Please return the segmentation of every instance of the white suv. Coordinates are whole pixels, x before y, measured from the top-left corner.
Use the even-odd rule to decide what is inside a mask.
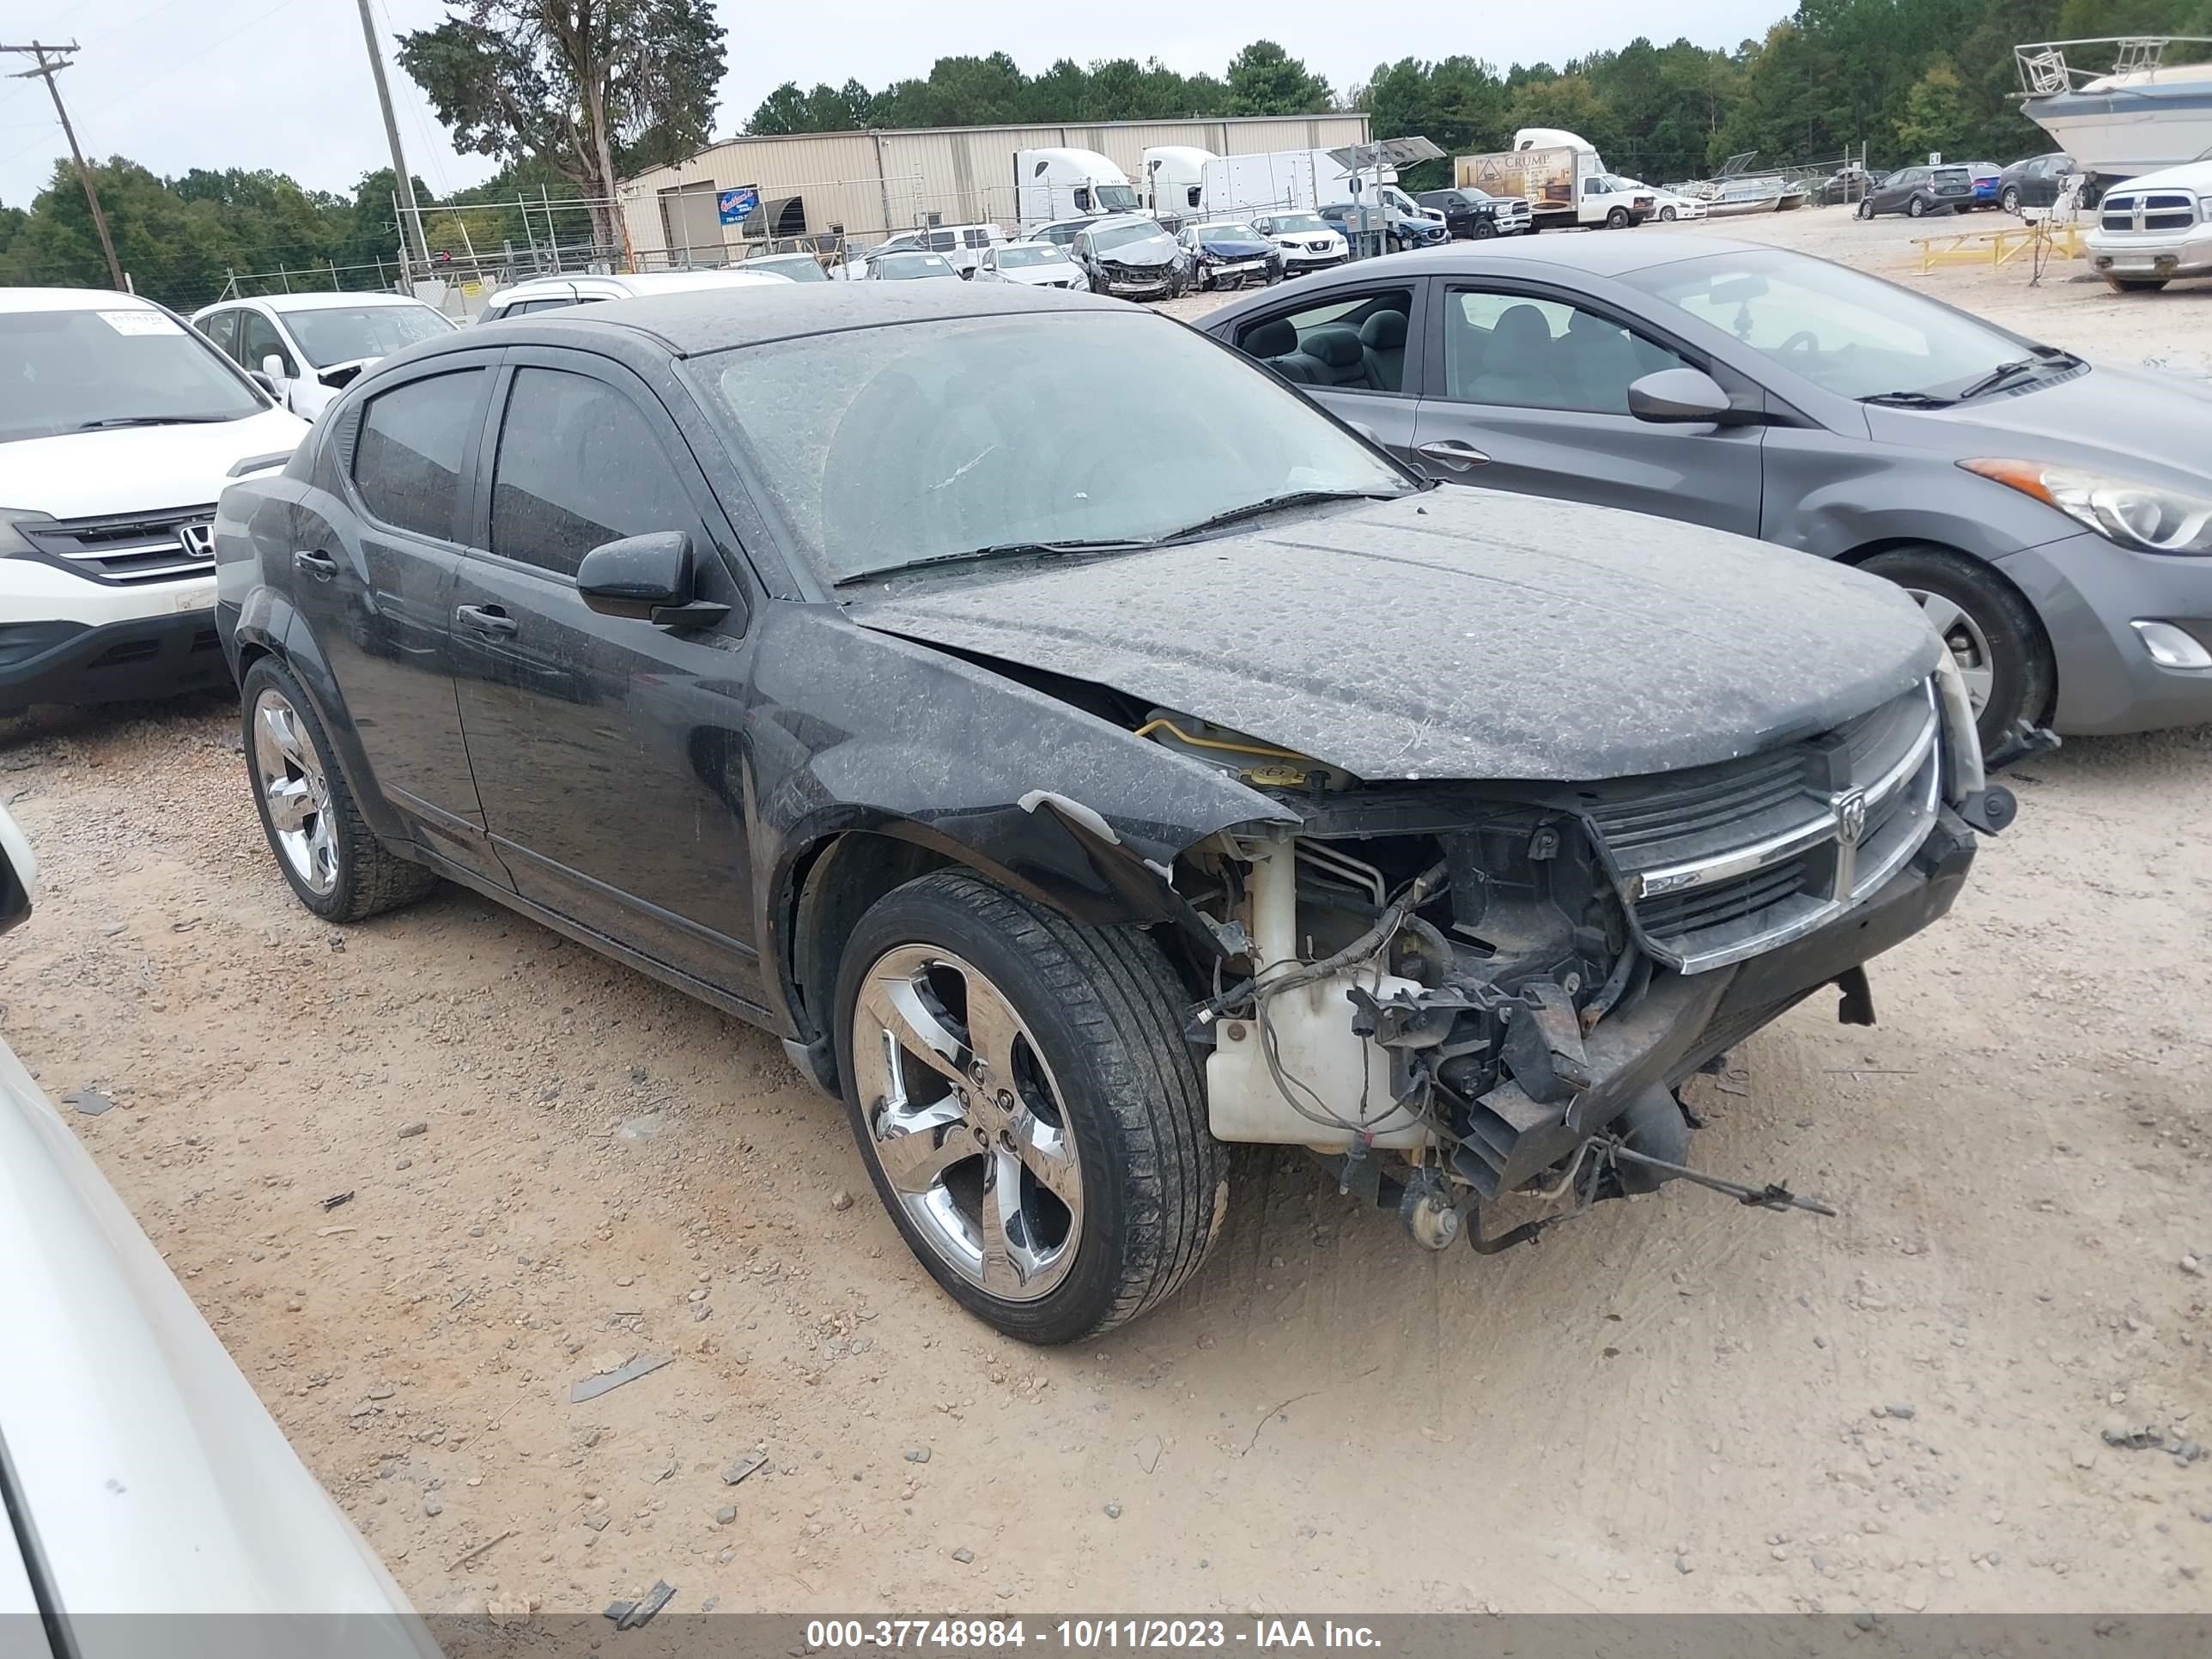
[[[0,713],[40,702],[98,703],[230,683],[215,628],[211,525],[217,497],[231,480],[284,465],[307,428],[171,313],[139,297],[101,290],[0,287]]]
[[[455,325],[434,307],[413,298],[381,292],[316,292],[263,296],[211,305],[193,314],[191,324],[244,369],[264,377],[282,404],[306,420],[314,420],[355,377],[381,357],[451,331]]]

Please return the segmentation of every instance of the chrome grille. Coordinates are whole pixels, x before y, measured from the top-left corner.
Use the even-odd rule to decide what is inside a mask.
[[[36,550],[88,576],[108,583],[133,585],[207,575],[213,570],[212,505],[50,522],[33,521],[16,525],[17,532]]]
[[[2107,232],[2127,233],[2186,231],[2197,222],[2197,200],[2186,192],[2151,191],[2108,195],[2101,204],[2100,228]]]
[[[1816,930],[1880,889],[1917,849],[1934,823],[1940,799],[1940,714],[1932,684],[1924,684],[1832,731],[1735,762],[1680,773],[1589,787],[1582,792],[1585,815],[1605,851],[1640,941],[1656,960],[1692,973],[1742,959]]]

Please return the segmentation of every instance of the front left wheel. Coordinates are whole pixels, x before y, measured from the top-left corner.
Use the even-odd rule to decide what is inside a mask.
[[[273,658],[263,657],[250,666],[241,686],[244,746],[253,797],[269,845],[295,896],[313,914],[332,922],[354,922],[418,899],[437,884],[433,872],[389,851],[362,816],[321,722],[294,676]]]
[[[1607,228],[1615,229],[1627,228],[1631,222],[1631,214],[1624,208],[1616,207],[1607,213],[1605,222]]]
[[[1038,1345],[1073,1342],[1123,1323],[1166,1300],[1200,1266],[1226,1204],[1225,1151],[1207,1132],[1202,1088],[1176,1012],[1181,988],[1155,943],[1134,929],[1083,926],[962,870],[944,870],[896,888],[865,915],[847,945],[837,994],[837,1047],[848,1115],[877,1193],[915,1256],[951,1297],[1003,1334]]]

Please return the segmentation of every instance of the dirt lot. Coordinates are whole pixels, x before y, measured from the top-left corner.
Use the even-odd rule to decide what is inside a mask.
[[[1823,997],[1738,1052],[1736,1073],[1696,1085],[1701,1163],[1744,1178],[1786,1177],[1838,1205],[1837,1220],[1750,1212],[1695,1190],[1605,1207],[1528,1251],[1426,1256],[1291,1156],[1243,1165],[1219,1250],[1179,1304],[1096,1346],[1042,1354],[996,1339],[939,1296],[875,1206],[839,1109],[802,1086],[773,1042],[459,890],[339,936],[293,903],[257,832],[229,707],[209,701],[152,710],[38,714],[0,728],[0,788],[45,861],[44,908],[0,949],[0,1028],[52,1094],[98,1083],[122,1109],[72,1120],[307,1458],[426,1611],[469,1610],[497,1595],[588,1610],[665,1577],[688,1609],[2203,1609],[2212,1563],[2212,1464],[2107,1444],[2102,1432],[2145,1424],[2212,1442],[2212,732],[2072,744],[2015,778],[2024,809],[1948,922],[1877,964],[1878,1029],[1838,1027]],[[2121,360],[2212,363],[2212,286],[2122,301],[2059,265],[2033,290],[2022,267],[1908,278],[2047,339]],[[1728,227],[1899,270],[1909,228],[1810,211]],[[638,1353],[674,1356],[651,1376],[574,1407],[568,1384]],[[769,1462],[735,1486],[722,1473],[756,1449]]]

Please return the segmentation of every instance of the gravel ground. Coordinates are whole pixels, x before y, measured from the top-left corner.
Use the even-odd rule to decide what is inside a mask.
[[[1876,965],[1877,1028],[1838,1027],[1819,998],[1738,1051],[1735,1073],[1695,1085],[1704,1166],[1825,1195],[1837,1219],[1751,1212],[1695,1190],[1606,1206],[1527,1252],[1426,1256],[1291,1156],[1245,1162],[1212,1263],[1176,1304],[1094,1347],[1041,1354],[995,1338],[939,1296],[874,1205],[838,1108],[803,1087],[772,1041],[459,890],[340,934],[293,903],[256,831],[229,705],[210,700],[0,722],[0,788],[45,861],[43,908],[0,949],[5,1035],[52,1094],[97,1083],[122,1109],[72,1121],[317,1473],[428,1612],[530,1598],[550,1610],[591,1610],[666,1578],[675,1608],[2201,1610],[2212,1559],[2212,1463],[2124,1444],[2130,1430],[2211,1441],[2212,1242],[2204,1008],[2212,1002],[2212,740],[2205,731],[2071,744],[2014,777],[2023,809],[1948,921]],[[2123,301],[2057,267],[1911,274],[1906,226],[1809,211],[1689,234],[1756,235],[1858,261],[2084,352],[2202,371],[2212,346],[2212,286]],[[672,1364],[579,1407],[569,1384],[642,1354]]]

